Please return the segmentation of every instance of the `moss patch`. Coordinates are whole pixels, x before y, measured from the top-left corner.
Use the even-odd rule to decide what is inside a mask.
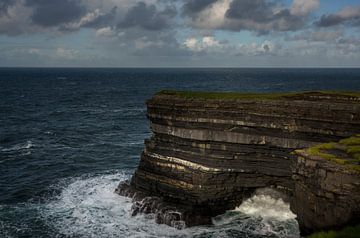
[[[305,152],[313,156],[317,156],[339,164],[344,165],[348,168],[360,172],[360,135],[355,135],[355,136],[335,142],[321,144],[305,149]]]
[[[360,144],[360,135],[356,135],[356,136],[344,139],[339,141],[339,143],[347,146],[359,146]]]
[[[201,92],[185,91],[163,90],[155,94],[158,95],[168,95],[192,99],[210,99],[233,100],[239,99],[266,100],[277,100],[289,98],[301,98],[308,95],[320,96],[337,97],[348,97],[357,98],[360,102],[360,92],[334,92],[330,91],[310,92],[271,93],[250,93],[228,92]]]
[[[360,225],[356,225],[358,226],[351,227],[347,227],[340,231],[332,231],[315,233],[307,237],[310,238],[356,238],[360,237]]]

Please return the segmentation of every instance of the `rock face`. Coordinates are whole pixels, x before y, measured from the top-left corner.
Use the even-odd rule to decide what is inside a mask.
[[[155,214],[159,223],[164,223],[178,227],[181,222],[188,226],[211,223],[211,218],[237,206],[257,189],[271,186],[285,191],[290,195],[300,193],[298,181],[309,182],[300,179],[301,166],[296,163],[298,155],[290,153],[296,149],[313,146],[323,142],[336,141],[360,132],[360,96],[347,94],[311,93],[261,95],[245,94],[168,92],[167,90],[156,95],[147,102],[147,112],[153,136],[145,141],[145,146],[138,169],[129,183],[120,184],[117,190],[119,194],[135,198],[134,211]],[[299,220],[302,230],[306,231],[313,225]],[[301,201],[297,201],[294,206],[294,210],[297,214],[302,205]],[[305,192],[312,192],[313,187],[309,186]],[[297,175],[293,177],[293,169]],[[148,197],[153,197],[150,203]],[[306,218],[300,215],[299,219]]]
[[[300,227],[302,228],[302,233],[307,234],[316,231],[340,228],[346,225],[355,225],[360,223],[360,135],[343,140],[338,143],[333,143],[321,144],[308,149],[295,151],[298,157],[294,162],[293,170],[294,192],[291,203],[292,209],[297,215]]]

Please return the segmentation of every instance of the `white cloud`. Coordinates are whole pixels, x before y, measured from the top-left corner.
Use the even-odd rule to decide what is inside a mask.
[[[262,55],[270,54],[269,55],[279,54],[280,47],[276,45],[272,42],[268,40],[266,40],[260,44],[254,42],[249,44],[240,44],[237,46],[237,50],[240,55],[247,55],[251,56]]]
[[[215,39],[214,37],[210,36],[205,36],[204,38],[203,36],[202,42],[205,48],[206,47],[221,47],[221,46],[220,42]]]
[[[200,28],[209,29],[215,29],[220,28],[224,25],[227,20],[225,16],[228,9],[232,0],[219,0],[207,8],[206,8],[201,12],[199,14],[193,23],[196,27]]]
[[[105,28],[101,28],[97,30],[95,34],[96,34],[97,37],[112,37],[116,35],[112,28],[110,27],[103,27]]]
[[[100,9],[96,9],[92,12],[87,13],[85,16],[84,16],[77,22],[73,22],[65,25],[65,28],[71,30],[76,30],[85,25],[93,21],[99,17],[103,15],[105,15],[100,12]]]
[[[19,0],[14,0],[16,4],[9,6],[9,7],[6,13],[0,13],[0,34],[5,34],[13,36],[18,35],[24,33],[31,33],[36,32],[41,30],[41,28],[33,24],[28,20],[33,13],[32,9],[28,8],[29,7],[24,6],[23,1]]]
[[[199,51],[198,46],[198,40],[195,38],[189,38],[187,39],[186,39],[184,43],[185,47],[186,47],[191,50],[194,51]]]
[[[198,52],[203,51],[218,51],[224,48],[225,47],[225,43],[222,43],[214,38],[213,36],[205,36],[200,39],[199,39],[192,37],[185,40],[184,45],[186,48],[192,51]]]
[[[79,54],[80,52],[78,50],[72,49],[68,49],[61,47],[60,47],[56,49],[56,56],[67,59],[72,59],[76,58]]]

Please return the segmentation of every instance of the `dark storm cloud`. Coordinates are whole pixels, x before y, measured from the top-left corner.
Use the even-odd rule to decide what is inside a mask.
[[[293,15],[289,9],[285,8],[279,11],[275,11],[276,3],[275,1],[257,0],[238,0],[231,3],[229,8],[226,13],[227,18],[234,21],[226,27],[235,30],[240,30],[245,29],[250,30],[254,30],[265,33],[272,30],[281,31],[289,31],[296,30],[302,27],[305,21],[304,16],[299,16]]]
[[[321,27],[329,27],[338,25],[343,24],[348,24],[358,26],[360,25],[360,7],[356,7],[358,8],[346,8],[337,13],[334,14],[322,15],[319,21],[315,22],[315,25]]]
[[[148,30],[161,30],[169,27],[171,19],[175,17],[177,12],[175,8],[171,7],[167,7],[163,10],[159,11],[155,5],[148,5],[144,2],[140,2],[130,9],[127,13],[122,21],[118,25],[119,28],[123,28],[138,27]]]
[[[239,0],[237,1],[233,1],[230,5],[229,9],[226,13],[226,17],[233,19],[244,20],[251,20],[257,22],[265,22],[271,20],[273,20],[274,17],[271,8],[274,4],[274,3],[268,1],[260,0]]]
[[[86,13],[84,6],[82,6],[78,0],[26,0],[26,5],[35,9],[30,19],[36,24],[45,27],[51,27],[56,26],[76,20],[82,17]]]
[[[203,10],[210,5],[216,2],[218,0],[187,0],[183,6],[183,14],[186,15],[192,16],[192,15],[197,13]]]

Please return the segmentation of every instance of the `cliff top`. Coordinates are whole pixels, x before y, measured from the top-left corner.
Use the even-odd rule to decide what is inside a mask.
[[[355,135],[349,138],[343,139],[337,142],[333,142],[322,144],[317,145],[306,149],[300,150],[296,150],[295,153],[301,156],[314,156],[331,161],[344,166],[345,168],[356,171],[360,173],[360,134]]]
[[[342,101],[360,102],[360,92],[337,92],[329,91],[307,92],[276,93],[253,93],[231,92],[206,92],[184,91],[164,90],[157,93],[156,94],[157,97],[174,97],[188,99],[216,100],[287,100],[310,100],[308,101],[319,100]]]

